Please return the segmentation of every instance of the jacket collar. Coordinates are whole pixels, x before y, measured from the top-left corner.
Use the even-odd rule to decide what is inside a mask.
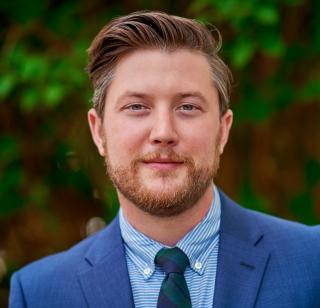
[[[264,234],[254,215],[247,210],[242,208],[236,204],[220,191],[221,203],[221,225],[217,272],[215,288],[214,307],[253,307],[255,302],[270,255],[270,249],[265,246],[264,239]]]
[[[89,269],[79,273],[78,276],[80,283],[89,307],[111,307],[115,308],[134,307],[132,292],[129,277],[124,248],[120,232],[118,216],[110,225],[100,233],[95,241],[84,257],[89,265]]]

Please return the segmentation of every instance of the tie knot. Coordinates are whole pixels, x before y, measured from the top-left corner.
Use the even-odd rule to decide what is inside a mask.
[[[189,264],[189,260],[185,253],[177,247],[173,247],[175,248],[164,248],[160,250],[157,254],[155,258],[155,263],[161,267],[166,273],[167,274],[172,273],[176,273],[183,274],[186,268]]]

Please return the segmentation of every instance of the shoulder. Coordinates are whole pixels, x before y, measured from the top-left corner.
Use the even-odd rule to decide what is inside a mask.
[[[245,209],[249,218],[251,218],[254,224],[262,230],[263,230],[265,234],[275,242],[285,242],[293,244],[295,242],[305,245],[309,243],[315,244],[320,249],[320,225],[312,226],[307,225],[297,222],[291,221],[270,215],[252,210]]]
[[[256,243],[256,247],[262,251],[269,252],[269,256],[260,293],[260,299],[272,296],[276,297],[280,296],[284,302],[291,302],[291,298],[295,298],[295,304],[304,306],[316,307],[319,302],[320,268],[319,264],[320,256],[320,226],[309,226],[299,223],[290,221],[250,210],[244,209],[248,217],[256,227],[260,229],[262,234],[260,242]]]
[[[318,252],[320,258],[320,226],[310,226],[277,217],[263,213],[248,209],[237,204],[225,195],[224,193],[220,192],[220,196],[222,201],[222,229],[226,232],[231,232],[245,238],[250,238],[251,236],[253,242],[263,237],[264,240],[271,246],[283,247],[284,249],[291,247],[295,249],[301,248],[312,250],[316,248],[312,253]]]
[[[36,272],[37,278],[42,275],[45,276],[50,275],[59,275],[60,272],[64,272],[66,275],[65,269],[68,269],[67,273],[71,273],[76,271],[82,267],[85,266],[84,261],[84,257],[86,253],[99,236],[99,234],[96,234],[83,240],[69,249],[61,252],[44,257],[29,264],[19,270],[20,276],[34,277]]]
[[[92,263],[97,262],[103,258],[107,259],[106,255],[111,248],[121,244],[117,236],[118,232],[118,223],[115,219],[108,227],[92,236],[88,237],[69,249],[65,251],[52,255],[48,256],[29,264],[13,274],[11,281],[10,300],[11,303],[26,301],[30,307],[38,307],[40,301],[44,302],[46,299],[52,302],[59,301],[63,298],[68,302],[69,300],[71,306],[80,305],[81,298],[77,295],[79,287],[78,275],[91,269]],[[13,303],[12,307],[16,307]]]
[[[84,269],[89,266],[88,265],[85,259],[86,252],[88,251],[99,235],[95,235],[83,240],[68,250],[44,257],[25,266],[13,275],[13,280],[17,278],[23,286],[23,289],[28,290],[36,289],[38,285],[42,290],[45,286],[52,287],[55,281],[61,280],[61,277],[69,281],[73,280],[79,270]]]
[[[270,302],[277,302],[277,296],[284,302],[291,302],[292,297],[296,299],[298,303],[319,303],[320,268],[319,264],[320,256],[320,226],[309,226],[299,223],[290,221],[241,207],[221,192],[221,218],[220,245],[221,251],[225,250],[225,255],[232,251],[232,259],[240,256],[242,257],[250,253],[250,261],[255,257],[254,262],[258,263],[265,259],[264,276],[260,292],[260,298],[270,298]]]

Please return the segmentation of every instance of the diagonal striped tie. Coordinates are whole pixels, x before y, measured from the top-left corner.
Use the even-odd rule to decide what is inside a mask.
[[[160,250],[157,254],[155,258],[155,263],[161,267],[165,272],[167,274],[164,280],[163,280],[159,295],[158,301],[157,308],[191,308],[191,301],[189,291],[183,274],[186,268],[189,264],[188,258],[183,251],[176,247],[174,248],[164,248]]]

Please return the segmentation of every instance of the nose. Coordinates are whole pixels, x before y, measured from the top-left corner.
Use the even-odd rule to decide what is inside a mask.
[[[154,117],[152,128],[150,134],[150,142],[155,145],[165,145],[163,146],[172,145],[170,146],[177,144],[178,139],[178,135],[176,131],[173,114],[172,116],[169,112],[161,112]]]

